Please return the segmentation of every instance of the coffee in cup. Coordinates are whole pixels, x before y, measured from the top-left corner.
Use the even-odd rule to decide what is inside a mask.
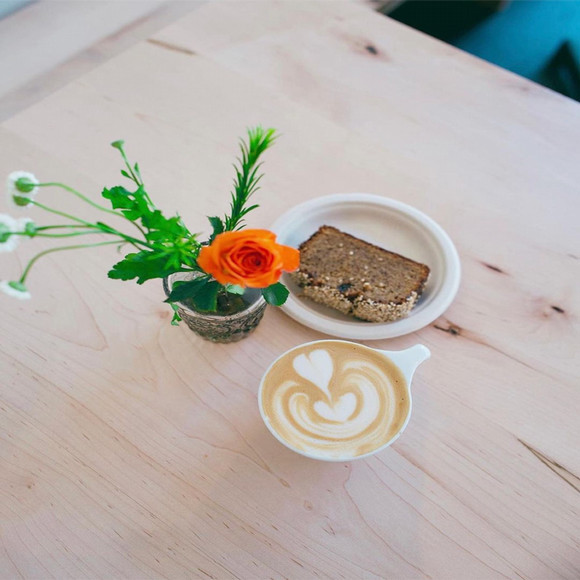
[[[325,340],[298,346],[279,357],[265,373],[260,386],[259,402],[262,415],[270,431],[286,446],[307,456],[325,460],[346,460],[366,455],[388,444],[402,431],[410,414],[411,399],[405,375],[392,360],[380,351],[351,342],[334,340]]]

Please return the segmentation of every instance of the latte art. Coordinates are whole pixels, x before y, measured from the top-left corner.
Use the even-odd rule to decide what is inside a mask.
[[[347,459],[368,453],[388,443],[400,430],[410,411],[410,403],[404,376],[395,364],[382,354],[364,346],[338,341],[322,341],[295,349],[284,356],[273,365],[264,378],[261,393],[261,406],[267,422],[273,431],[293,448],[319,457]]]

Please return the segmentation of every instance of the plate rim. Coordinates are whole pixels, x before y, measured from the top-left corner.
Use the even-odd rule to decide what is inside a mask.
[[[301,315],[300,308],[305,311],[296,295],[290,294],[291,303],[287,302],[280,307],[288,316],[307,327],[334,337],[353,340],[378,340],[398,337],[413,333],[427,326],[444,313],[453,301],[458,291],[461,278],[461,265],[458,252],[447,232],[432,218],[413,206],[395,199],[375,194],[358,192],[321,195],[306,201],[292,207],[277,218],[271,226],[272,231],[278,235],[285,233],[284,226],[306,211],[339,203],[362,203],[386,207],[411,218],[434,237],[438,243],[444,259],[446,270],[443,276],[443,284],[436,296],[438,300],[421,312],[391,323],[362,323],[357,326],[338,320],[326,321],[317,316],[312,317],[312,313]],[[298,305],[298,311],[292,307],[293,301]]]

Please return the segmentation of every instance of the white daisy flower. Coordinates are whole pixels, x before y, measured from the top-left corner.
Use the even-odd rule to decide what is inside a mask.
[[[12,203],[19,207],[25,207],[29,205],[36,195],[38,191],[38,181],[34,174],[23,171],[15,171],[8,176],[7,183],[7,191],[9,199]]]
[[[19,231],[19,225],[17,220],[6,214],[0,214],[0,252],[12,252],[18,245],[20,236],[12,234]]]
[[[0,281],[0,290],[8,295],[21,300],[31,299],[31,294],[27,290],[23,283],[15,281]]]

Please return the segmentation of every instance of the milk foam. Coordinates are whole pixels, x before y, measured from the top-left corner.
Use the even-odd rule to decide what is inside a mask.
[[[401,427],[410,409],[405,380],[399,369],[386,357],[366,347],[335,341],[327,341],[319,345],[298,349],[276,363],[265,377],[262,392],[262,407],[271,427],[291,446],[314,455],[332,458],[346,458],[364,454],[388,443]]]
[[[321,390],[330,398],[328,386],[334,371],[334,364],[331,356],[325,349],[317,349],[308,354],[303,354],[296,356],[293,360],[293,366],[296,372],[303,378],[311,382]]]

